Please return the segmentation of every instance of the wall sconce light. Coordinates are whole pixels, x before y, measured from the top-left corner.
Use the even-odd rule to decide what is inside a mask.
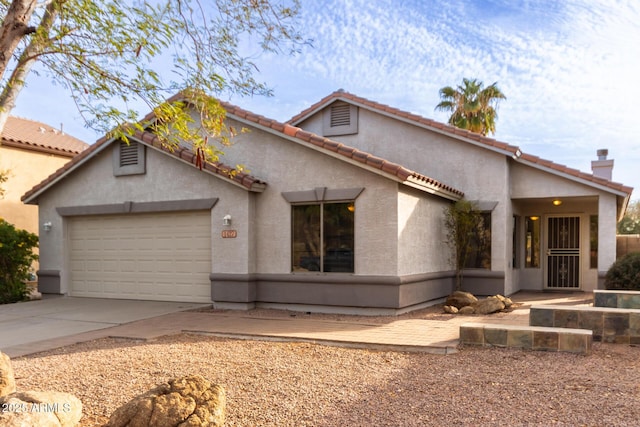
[[[232,223],[232,219],[231,215],[228,214],[223,217],[223,225],[226,226],[230,226]]]
[[[353,213],[354,211],[355,213],[355,207],[354,203],[350,203],[347,207],[348,211]]]
[[[539,216],[530,216],[530,218],[532,221],[536,221],[539,220]]]
[[[45,222],[43,225],[43,229],[48,232],[49,231],[52,229],[52,224],[49,220],[49,222]]]
[[[562,203],[562,201],[558,199],[554,199],[556,200],[552,200],[554,201],[552,202],[554,206],[560,206]]]

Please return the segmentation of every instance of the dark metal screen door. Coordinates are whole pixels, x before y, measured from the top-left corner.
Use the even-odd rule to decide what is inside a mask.
[[[580,287],[580,217],[548,217],[547,254],[547,287],[555,289],[575,289]]]

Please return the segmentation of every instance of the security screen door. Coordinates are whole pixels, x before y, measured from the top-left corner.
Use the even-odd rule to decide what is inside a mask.
[[[548,217],[547,244],[547,288],[554,289],[575,289],[580,288],[580,217]]]

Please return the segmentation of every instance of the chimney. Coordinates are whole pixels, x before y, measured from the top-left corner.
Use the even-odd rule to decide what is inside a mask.
[[[612,172],[614,164],[614,159],[608,160],[607,161],[608,149],[598,149],[597,152],[598,160],[591,162],[591,166],[594,177],[595,176],[609,180],[612,180]]]

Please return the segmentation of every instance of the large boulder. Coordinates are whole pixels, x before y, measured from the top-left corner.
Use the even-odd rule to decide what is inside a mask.
[[[474,309],[474,314],[478,314],[483,315],[494,313],[499,311],[504,310],[505,306],[504,302],[499,298],[495,296],[491,296],[477,301],[471,305]]]
[[[15,382],[14,373],[9,356],[1,352],[0,353],[0,397],[10,394],[16,391],[16,386]]]
[[[456,291],[448,296],[445,303],[446,306],[453,306],[459,309],[463,307],[468,306],[472,304],[478,300],[473,294],[466,292],[460,291]]]
[[[58,392],[25,391],[27,392],[15,392],[0,398],[1,411],[0,412],[0,425],[4,427],[20,427],[27,426],[50,427],[73,427],[77,426],[82,416],[82,403],[78,398],[68,393]]]
[[[212,384],[200,375],[194,375],[171,380],[135,397],[130,401],[119,408],[112,414],[107,425],[109,427],[146,427],[150,426],[163,427],[212,426],[224,426],[226,399],[224,388],[220,385]]]

